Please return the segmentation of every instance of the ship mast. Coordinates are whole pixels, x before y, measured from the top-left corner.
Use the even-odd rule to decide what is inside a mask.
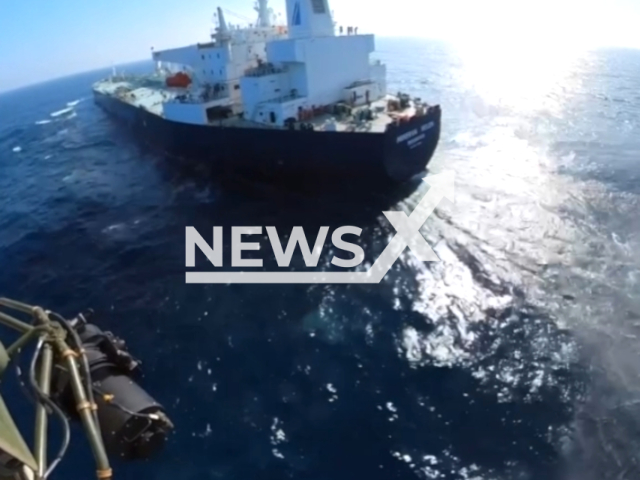
[[[217,7],[218,16],[218,27],[216,33],[216,40],[222,44],[230,39],[229,30],[221,7]]]
[[[258,20],[257,25],[260,27],[267,27],[271,26],[270,11],[268,7],[268,0],[256,0],[256,4],[255,4],[254,8],[258,13]]]

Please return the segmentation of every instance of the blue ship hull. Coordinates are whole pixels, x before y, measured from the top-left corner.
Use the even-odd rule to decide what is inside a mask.
[[[440,106],[431,107],[427,114],[389,127],[385,133],[351,132],[338,132],[231,127],[187,124],[171,121],[102,93],[94,91],[95,102],[131,129],[136,137],[169,156],[204,163],[213,172],[272,182],[298,185],[327,183],[348,189],[363,186],[402,184],[425,172],[439,141],[441,120]]]

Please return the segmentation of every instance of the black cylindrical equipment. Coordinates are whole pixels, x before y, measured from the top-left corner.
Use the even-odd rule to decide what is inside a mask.
[[[140,362],[130,355],[123,340],[114,336],[111,332],[105,332],[96,326],[87,322],[83,316],[79,317],[67,323],[77,334],[88,361],[92,389],[96,405],[99,425],[107,452],[126,460],[145,459],[156,453],[163,447],[168,433],[173,427],[162,406],[135,382],[133,378],[139,371]],[[64,370],[56,368],[53,385],[61,404],[70,416],[76,417],[71,388]]]

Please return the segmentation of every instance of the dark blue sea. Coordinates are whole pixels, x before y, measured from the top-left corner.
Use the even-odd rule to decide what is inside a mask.
[[[90,72],[0,95],[0,294],[43,306],[69,317],[93,307],[96,323],[126,339],[130,350],[144,361],[143,386],[166,407],[176,427],[162,454],[148,462],[114,463],[115,479],[328,479],[565,480],[637,479],[640,474],[640,162],[640,52],[630,50],[550,51],[464,47],[424,40],[380,39],[378,56],[388,63],[390,90],[402,90],[443,106],[443,137],[429,169],[456,173],[455,202],[444,200],[421,231],[442,261],[421,264],[408,249],[378,285],[185,285],[185,226],[208,232],[215,225],[275,225],[283,227],[358,224],[368,260],[374,260],[395,232],[380,208],[248,188],[228,188],[139,144],[92,103],[90,86],[108,71]],[[93,461],[79,425],[74,425],[71,449],[53,478],[93,477]],[[31,408],[10,379],[3,393],[30,439]],[[385,209],[411,211],[428,188],[427,184]],[[147,63],[125,67],[131,72],[149,67]],[[51,436],[52,455],[59,438]]]

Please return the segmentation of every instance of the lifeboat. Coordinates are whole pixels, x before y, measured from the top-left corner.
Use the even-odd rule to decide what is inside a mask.
[[[179,72],[172,76],[166,78],[166,85],[169,87],[175,87],[186,88],[191,84],[192,80],[188,75],[183,72]]]

